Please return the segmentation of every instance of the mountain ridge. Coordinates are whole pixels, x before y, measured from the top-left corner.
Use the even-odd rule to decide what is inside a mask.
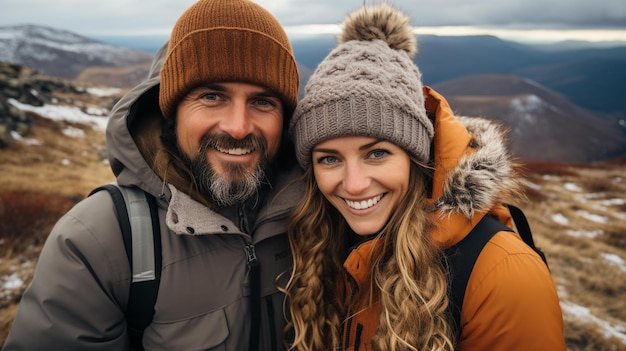
[[[604,49],[580,49],[555,52],[549,54],[519,43],[507,42],[491,36],[453,37],[419,36],[419,52],[416,61],[423,75],[424,84],[431,85],[448,99],[454,111],[459,114],[497,120],[509,128],[510,147],[515,154],[525,160],[543,162],[594,162],[626,154],[626,107],[621,112],[619,91],[611,87],[620,82],[622,48]],[[46,75],[107,86],[130,88],[146,77],[153,54],[140,50],[120,47],[83,37],[66,31],[34,26],[0,27],[0,48],[13,48],[13,53],[4,52],[2,57],[9,58]],[[617,63],[611,69],[618,71],[615,78],[602,80],[604,90],[587,92],[595,98],[599,93],[617,102],[612,112],[594,110],[584,106],[567,94],[553,88],[554,85],[579,89],[581,84],[589,84],[589,77],[594,74],[607,75],[611,70],[599,69],[603,60],[612,60]],[[327,35],[291,40],[301,76],[301,95],[305,84],[317,65],[335,46],[334,36]],[[74,69],[66,72],[54,72],[53,68],[67,65],[68,60],[75,62]],[[446,78],[440,81],[432,80],[440,72],[448,72]],[[124,60],[117,60],[118,55],[126,55]],[[28,56],[34,50],[36,55]],[[519,72],[527,72],[526,77]]]
[[[571,102],[567,97],[529,79],[512,75],[481,74],[465,76],[433,85],[433,88],[444,95],[456,113],[471,116],[481,116],[501,122],[509,129],[508,138],[511,148],[519,158],[537,161],[579,162],[594,162],[626,154],[626,128],[621,127],[615,121],[600,116]]]
[[[122,67],[136,65],[149,66],[153,56],[152,54],[140,50],[112,45],[82,36],[65,30],[33,25],[19,25],[15,26],[0,27],[0,61],[24,65],[42,74],[68,79],[76,79],[85,69],[96,66],[105,67]],[[135,80],[128,84],[136,84]],[[120,82],[127,81],[121,78]]]

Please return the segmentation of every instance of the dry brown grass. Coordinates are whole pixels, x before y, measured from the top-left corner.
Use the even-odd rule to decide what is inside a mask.
[[[94,185],[104,181],[108,182],[114,179],[105,157],[105,139],[103,131],[94,130],[92,126],[76,124],[65,122],[57,122],[35,115],[36,125],[25,138],[29,140],[36,140],[41,143],[37,145],[30,145],[25,142],[12,142],[7,148],[0,150],[0,190],[26,190],[51,194],[58,194],[72,196],[85,196]],[[76,128],[84,131],[85,137],[68,137],[63,134],[63,129],[69,127]]]
[[[537,243],[546,253],[552,274],[560,295],[564,313],[566,342],[570,351],[603,350],[626,351],[626,266],[623,262],[626,256],[626,163],[590,165],[529,164],[527,168],[530,202],[523,207],[527,215]],[[113,180],[109,166],[102,161],[104,138],[102,131],[94,131],[88,126],[72,125],[85,131],[85,138],[67,138],[60,132],[67,124],[40,119],[29,137],[43,142],[38,146],[16,143],[4,150],[0,150],[0,240],[0,277],[18,276],[23,283],[17,288],[0,290],[0,345],[4,342],[21,295],[31,278],[42,243],[54,222],[74,203],[85,196],[95,186]],[[69,160],[69,165],[63,166],[64,160]]]
[[[22,141],[15,141],[6,148],[0,150],[0,286],[10,281],[14,288],[0,290],[0,346],[4,343],[17,308],[22,293],[32,278],[36,262],[44,242],[53,226],[59,218],[94,187],[114,179],[107,163],[103,161],[105,143],[103,130],[94,130],[93,126],[52,121],[33,114],[35,125]],[[63,130],[69,127],[79,129],[84,133],[84,137],[69,137],[63,134]],[[36,140],[38,144],[28,144]]]
[[[152,62],[151,59],[145,62],[134,65],[124,66],[109,66],[105,67],[101,66],[96,66],[88,67],[81,72],[76,78],[77,81],[96,83],[106,86],[119,87],[133,87],[139,83],[148,76],[149,70]]]
[[[536,240],[548,257],[550,267],[562,301],[567,301],[564,305],[565,333],[569,350],[626,350],[626,267],[624,263],[626,253],[626,165],[615,164],[611,166],[579,166],[555,165],[538,167],[542,173],[532,173],[529,177],[536,186],[532,187],[533,191],[542,194],[542,199],[531,203],[526,208]],[[572,312],[584,306],[587,314],[581,317]],[[622,336],[610,335],[615,330]]]
[[[47,236],[55,222],[74,205],[77,199],[71,197],[24,190],[0,190],[0,272],[3,278],[0,282],[4,285],[9,279],[13,282],[21,282],[21,286],[13,289],[0,289],[0,342],[4,343],[17,308],[21,294],[31,279],[34,272],[35,263]]]

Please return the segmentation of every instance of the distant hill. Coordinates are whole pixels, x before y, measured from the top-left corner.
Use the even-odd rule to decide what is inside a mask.
[[[517,69],[517,74],[539,82],[550,88],[562,93],[580,105],[592,110],[609,113],[623,119],[626,115],[626,94],[623,87],[626,80],[626,51],[614,49],[603,49],[606,55],[588,56],[583,55],[579,57],[552,63]],[[615,55],[608,54],[615,51]]]
[[[0,61],[23,65],[28,67],[42,74],[55,77],[78,80],[85,69],[96,67],[107,67],[107,85],[123,87],[132,86],[139,80],[146,76],[153,55],[144,51],[116,46],[84,37],[68,31],[33,25],[19,25],[21,26],[0,27]],[[135,72],[129,76],[128,71],[124,69],[118,70],[114,68],[133,66]]]
[[[512,150],[520,157],[526,160],[560,162],[592,162],[626,154],[626,129],[611,119],[602,117],[591,111],[580,107],[561,94],[553,91],[529,79],[510,75],[470,75],[436,84],[432,87],[445,96],[456,113],[462,115],[479,116],[500,121],[510,129],[509,138]]]
[[[424,84],[431,85],[469,75],[482,74],[493,74],[516,75],[536,81],[546,87],[564,95],[573,103],[616,119],[626,119],[626,100],[622,83],[626,81],[626,46],[609,48],[601,47],[566,46],[555,45],[550,48],[544,46],[538,47],[504,40],[491,36],[447,36],[420,35],[418,39],[418,54],[415,60],[423,75]],[[303,65],[313,69],[336,45],[335,37],[331,35],[296,37],[292,41],[297,60]]]

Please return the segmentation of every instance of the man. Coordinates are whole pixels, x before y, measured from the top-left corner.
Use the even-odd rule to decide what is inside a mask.
[[[282,27],[269,12],[248,0],[200,0],[183,13],[173,29],[169,42],[156,56],[149,78],[126,95],[113,110],[107,130],[107,149],[112,170],[121,186],[136,186],[157,197],[161,231],[162,253],[161,279],[152,323],[146,328],[141,342],[146,350],[280,350],[284,348],[280,337],[284,323],[282,311],[283,296],[275,287],[275,278],[287,270],[291,262],[285,230],[286,221],[299,194],[294,186],[286,186],[297,174],[293,148],[283,136],[297,101],[299,78],[291,46]],[[130,346],[124,313],[127,309],[131,275],[111,197],[102,190],[80,202],[57,223],[44,246],[33,280],[23,297],[11,331],[3,350],[128,350]],[[251,284],[252,267],[260,265],[260,297],[252,298]]]

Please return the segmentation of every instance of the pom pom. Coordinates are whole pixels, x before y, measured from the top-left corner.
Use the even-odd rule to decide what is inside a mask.
[[[412,33],[409,18],[397,9],[386,3],[382,3],[377,5],[365,6],[349,14],[341,24],[343,29],[338,38],[340,44],[351,40],[368,41],[379,39],[384,41],[388,44],[390,48],[397,50],[404,50],[412,59],[417,53],[417,43],[415,35]]]

